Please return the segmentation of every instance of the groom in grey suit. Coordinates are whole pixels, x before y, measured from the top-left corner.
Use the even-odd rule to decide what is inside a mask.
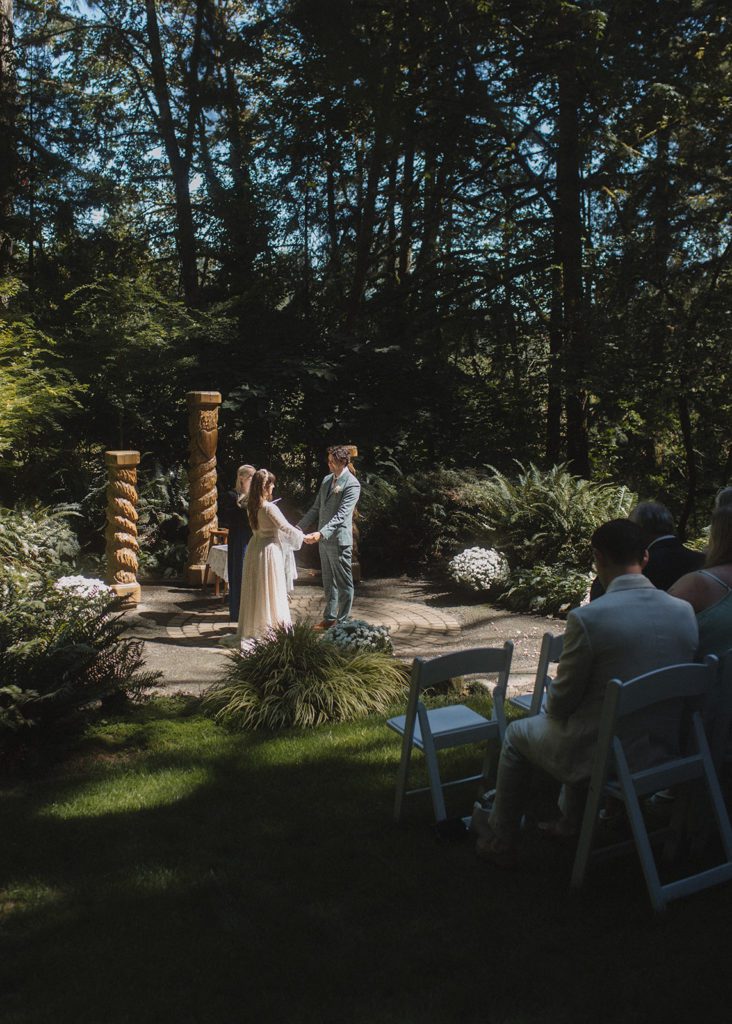
[[[323,585],[326,600],[323,620],[315,626],[315,630],[324,630],[348,618],[353,603],[354,593],[352,569],[353,513],[360,494],[360,483],[347,467],[350,460],[350,449],[345,446],[335,446],[328,449],[328,465],[331,472],[323,479],[315,502],[297,526],[305,532],[317,524],[317,532],[306,533],[304,543],[319,543]]]
[[[548,829],[552,834],[573,835],[579,824],[584,792],[590,775],[606,687],[612,677],[625,681],[656,669],[695,660],[699,632],[692,606],[656,588],[642,572],[648,558],[643,533],[636,523],[619,519],[600,525],[591,538],[595,566],[606,593],[595,601],[572,611],[568,616],[563,649],[555,681],[549,687],[545,713],[513,722],[508,728],[499,761],[496,794],[485,835],[478,841],[478,856],[502,866],[513,866],[532,767],[539,767],[563,784],[560,806],[563,816]],[[660,718],[653,727],[640,731],[633,741],[633,758],[650,766],[662,751],[665,736]]]

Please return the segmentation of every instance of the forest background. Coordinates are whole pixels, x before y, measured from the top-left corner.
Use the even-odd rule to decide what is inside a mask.
[[[270,466],[296,502],[314,493],[327,443],[355,442],[372,495],[390,495],[421,476],[427,496],[440,469],[447,481],[523,464],[567,464],[573,473],[668,502],[683,533],[697,534],[708,520],[713,493],[732,476],[730,153],[732,30],[721,3],[698,0],[564,3],[557,0],[192,0],[169,2],[0,0],[0,497],[9,506],[31,500],[79,502],[90,534],[103,525],[103,450],[140,449],[142,488],[156,485],[173,512],[186,458],[185,392],[221,390],[219,471],[229,484],[240,461]]]

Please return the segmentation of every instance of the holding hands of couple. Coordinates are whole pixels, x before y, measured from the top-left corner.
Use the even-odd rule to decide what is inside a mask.
[[[314,544],[319,542],[321,538],[320,532],[314,532],[303,535],[303,543],[308,544]]]

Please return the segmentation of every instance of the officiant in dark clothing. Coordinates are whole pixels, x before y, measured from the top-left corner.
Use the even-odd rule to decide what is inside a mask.
[[[669,510],[661,502],[640,502],[631,512],[628,518],[641,528],[648,552],[649,560],[642,572],[654,585],[657,589],[666,591],[683,575],[701,568],[704,562],[704,554],[685,547],[676,535],[673,518]],[[604,589],[597,577],[591,586],[590,599],[594,600],[604,594]]]
[[[251,480],[256,471],[254,466],[246,464],[239,467],[234,489],[226,492],[220,496],[218,512],[219,524],[229,530],[227,564],[229,595],[229,618],[231,622],[237,622],[239,617],[240,599],[243,563],[247,544],[251,538],[252,533],[247,514],[247,502]]]

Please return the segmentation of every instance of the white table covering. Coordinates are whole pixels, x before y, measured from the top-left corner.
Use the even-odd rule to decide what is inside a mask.
[[[224,544],[220,545],[212,545],[208,554],[207,563],[215,575],[227,582],[228,582],[228,545]]]

